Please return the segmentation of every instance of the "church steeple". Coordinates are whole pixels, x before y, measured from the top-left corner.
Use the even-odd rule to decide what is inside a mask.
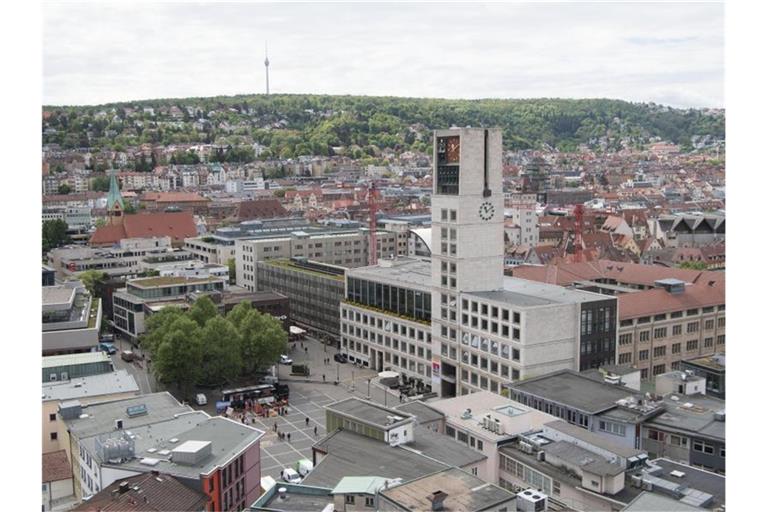
[[[110,186],[107,198],[107,211],[112,223],[115,223],[118,217],[122,217],[124,209],[124,202],[120,192],[119,185],[116,176],[116,170],[112,170],[110,174]]]

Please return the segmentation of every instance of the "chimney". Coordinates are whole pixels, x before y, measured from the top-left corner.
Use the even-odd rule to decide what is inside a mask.
[[[130,486],[128,482],[129,481],[124,481],[119,484],[119,494],[122,494],[130,490]]]
[[[448,494],[440,490],[434,492],[426,498],[432,503],[431,510],[434,511],[440,511],[444,510],[444,502],[448,495]]]

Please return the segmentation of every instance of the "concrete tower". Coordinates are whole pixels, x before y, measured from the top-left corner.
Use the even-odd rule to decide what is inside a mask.
[[[267,44],[265,41],[265,60],[264,62],[266,74],[266,94],[269,95],[269,66],[268,51]]]
[[[434,135],[434,154],[432,212],[432,286],[433,389],[443,396],[454,396],[458,364],[459,308],[459,293],[498,290],[503,288],[504,239],[504,200],[502,186],[502,138],[500,129],[463,128],[436,131]]]

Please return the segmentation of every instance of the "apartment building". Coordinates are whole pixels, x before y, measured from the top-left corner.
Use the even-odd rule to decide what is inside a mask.
[[[96,494],[117,481],[151,471],[169,474],[187,486],[206,495],[208,502],[207,511],[243,510],[261,494],[260,440],[264,432],[247,425],[222,417],[213,417],[180,404],[169,393],[155,393],[134,398],[78,407],[62,408],[60,412],[66,423],[74,466],[76,495],[81,498]]]
[[[290,301],[290,321],[305,327],[331,336],[338,341],[340,332],[339,313],[339,306],[344,297],[345,286],[344,275],[346,268],[297,258],[291,259],[272,259],[256,263],[258,285],[260,290],[276,292],[288,297]]]
[[[536,211],[537,201],[536,194],[524,193],[515,193],[505,193],[505,216],[507,220],[505,223],[505,229],[506,243],[512,246],[527,245],[525,246],[534,247],[539,244],[539,233],[538,216]]]
[[[51,355],[87,352],[97,349],[98,337],[102,315],[101,300],[91,296],[80,281],[68,281],[61,285],[47,286],[42,286],[42,352],[44,356]]]
[[[187,295],[193,293],[220,292],[224,290],[226,284],[223,279],[216,277],[152,277],[127,280],[126,287],[115,291],[113,295],[113,319],[115,328],[134,343],[138,342],[138,337],[145,332],[145,321],[147,314],[160,309],[166,304],[184,302]]]

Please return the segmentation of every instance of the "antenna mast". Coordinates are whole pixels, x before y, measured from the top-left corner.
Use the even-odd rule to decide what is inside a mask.
[[[269,95],[269,66],[268,51],[267,42],[265,42],[265,60],[264,62],[266,74],[266,95]]]

